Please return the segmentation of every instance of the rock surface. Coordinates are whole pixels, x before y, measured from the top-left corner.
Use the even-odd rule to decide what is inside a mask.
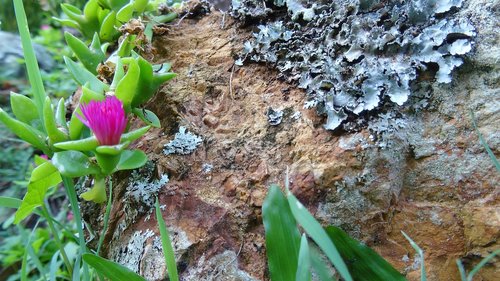
[[[183,280],[268,280],[261,206],[270,183],[283,183],[285,171],[289,166],[292,191],[323,224],[335,224],[375,249],[411,280],[420,280],[419,268],[414,266],[415,253],[400,231],[404,231],[424,249],[429,280],[460,280],[455,260],[461,257],[468,271],[491,251],[499,248],[500,223],[499,176],[480,141],[471,121],[470,111],[474,112],[479,130],[496,155],[500,154],[499,144],[500,90],[499,47],[498,21],[500,6],[497,1],[477,0],[466,2],[461,13],[472,21],[478,32],[474,53],[454,75],[451,84],[443,85],[430,84],[433,93],[427,109],[417,112],[407,111],[401,116],[387,118],[387,126],[392,129],[381,135],[373,135],[369,128],[353,133],[336,135],[322,127],[324,120],[311,110],[303,109],[306,97],[302,91],[277,79],[277,73],[264,65],[251,64],[240,67],[234,65],[234,59],[252,33],[222,13],[214,12],[199,19],[185,19],[173,26],[164,36],[156,38],[154,61],[170,61],[178,77],[162,89],[147,106],[160,117],[162,128],[152,130],[134,145],[146,151],[156,165],[157,181],[163,173],[171,179],[160,191],[160,204],[164,205],[163,215],[172,233],[178,260],[178,267]],[[114,198],[124,199],[114,205],[106,249],[110,256],[131,245],[123,255],[134,257],[135,264],[130,266],[152,280],[162,280],[163,257],[154,241],[159,234],[152,212],[137,213],[132,220],[126,220],[125,196],[128,174],[116,184]],[[164,154],[164,145],[171,141],[182,125],[204,142],[190,155]],[[478,273],[477,280],[494,280],[499,274],[500,264],[497,258]],[[269,125],[268,108],[283,112],[281,123]],[[146,237],[137,237],[146,232]]]

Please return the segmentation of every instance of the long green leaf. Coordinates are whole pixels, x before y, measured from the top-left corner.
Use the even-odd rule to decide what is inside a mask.
[[[147,280],[126,267],[117,263],[103,258],[92,254],[87,253],[83,255],[83,260],[89,265],[94,268],[97,272],[101,274],[107,278],[111,281],[147,281]]]
[[[346,233],[339,228],[334,226],[330,226],[325,229],[328,235],[340,253],[344,261],[347,261],[347,265],[352,276],[355,280],[364,280],[383,281],[387,280],[400,281],[405,281],[406,279],[384,259],[373,250],[364,244],[359,242],[352,238]]]
[[[158,227],[159,227],[163,251],[165,260],[167,267],[168,276],[171,281],[179,281],[177,269],[174,252],[169,234],[164,220],[162,216],[161,211],[158,200],[158,198],[156,198],[155,206],[156,210],[156,216],[158,223]]]
[[[15,134],[21,139],[29,143],[35,147],[41,150],[45,153],[49,153],[49,149],[45,141],[46,135],[42,132],[26,124],[11,117],[4,111],[0,107],[0,121],[4,123],[4,124],[9,130]]]
[[[319,278],[319,280],[324,281],[333,281],[332,273],[323,259],[320,254],[319,251],[312,247],[310,248],[311,252],[310,255],[311,259],[311,263],[312,267]]]
[[[499,255],[500,253],[500,249],[497,249],[492,253],[479,262],[471,271],[468,275],[467,277],[467,281],[472,281],[475,274],[485,265],[492,259],[497,255]]]
[[[14,0],[14,6],[18,28],[21,39],[28,75],[29,80],[33,90],[33,94],[40,118],[42,117],[43,113],[43,106],[46,95],[41,76],[39,68],[38,63],[31,40],[30,34],[25,11],[22,0]]]
[[[287,197],[292,214],[305,231],[316,243],[329,259],[342,277],[347,281],[351,281],[353,280],[344,261],[335,246],[330,239],[325,231],[319,223],[299,201],[290,192]]]
[[[306,235],[304,234],[303,233],[301,240],[300,248],[299,252],[298,265],[296,276],[296,281],[310,281],[311,279],[311,263],[310,252]]]
[[[262,207],[263,220],[265,231],[267,256],[270,274],[273,281],[286,281],[295,280],[297,269],[297,265],[300,243],[300,234],[297,228],[296,224],[285,197],[277,185],[271,185]]]
[[[60,183],[62,180],[58,170],[49,162],[45,162],[33,170],[31,176],[30,181],[27,188],[27,192],[24,197],[22,202],[15,215],[14,223],[16,224],[28,216],[35,208],[40,206],[43,204],[45,195],[48,189]]]

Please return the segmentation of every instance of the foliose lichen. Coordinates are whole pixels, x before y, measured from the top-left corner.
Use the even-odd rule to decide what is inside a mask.
[[[349,118],[349,120],[392,104],[402,105],[408,100],[421,73],[434,78],[439,83],[451,83],[451,72],[463,63],[461,56],[472,50],[475,29],[466,18],[454,18],[454,13],[462,4],[462,0],[426,0],[404,1],[361,0],[317,1],[308,0],[240,1],[233,0],[233,16],[238,18],[263,20],[265,16],[276,21],[260,25],[254,39],[245,43],[240,63],[246,60],[271,63],[280,71],[280,77],[305,89],[308,96],[305,108],[315,107],[319,114],[327,116],[325,129],[334,130]],[[286,16],[281,16],[286,5]]]
[[[174,139],[165,145],[164,153],[167,155],[172,154],[176,154],[187,155],[192,153],[198,146],[203,140],[202,138],[190,132],[187,132],[187,129],[185,127],[181,126],[178,133],[176,133]]]
[[[145,244],[148,239],[154,235],[153,231],[147,229],[144,233],[141,231],[137,231],[133,233],[128,242],[125,246],[112,249],[110,255],[113,260],[122,265],[139,274],[140,263],[144,252]]]

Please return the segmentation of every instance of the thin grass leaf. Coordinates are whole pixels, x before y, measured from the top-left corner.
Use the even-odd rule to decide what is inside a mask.
[[[31,40],[30,34],[25,11],[22,0],[14,0],[14,6],[18,28],[21,39],[28,75],[29,80],[33,90],[33,94],[40,118],[41,119],[43,115],[43,106],[46,95],[39,68],[38,63]]]
[[[78,254],[78,255],[75,262],[74,267],[72,279],[74,281],[80,281],[80,274],[81,258],[81,254]]]
[[[379,281],[384,281],[388,280],[395,281],[406,281],[403,275],[384,259],[376,252],[364,244],[350,237],[349,235],[339,228],[334,226],[327,226],[326,231],[332,241],[340,253],[344,261],[345,260],[354,280]]]
[[[56,281],[56,277],[57,271],[62,263],[58,262],[58,259],[60,252],[58,249],[53,255],[50,262],[49,273],[49,281]]]
[[[289,192],[287,197],[289,205],[293,215],[298,223],[299,223],[308,235],[312,238],[325,254],[342,277],[347,281],[351,281],[353,280],[345,263],[337,249],[325,231],[319,223],[299,201]]]
[[[31,244],[32,243],[30,243],[26,245],[28,254],[31,260],[32,260],[39,272],[42,280],[47,280],[46,278],[47,274],[44,267],[34,250]]]
[[[497,172],[500,172],[500,164],[498,160],[493,152],[490,148],[480,132],[478,128],[476,123],[474,114],[472,110],[470,112],[473,126],[477,133],[480,141],[490,158],[494,164],[496,168]]]
[[[109,218],[112,205],[112,197],[113,193],[112,184],[111,178],[109,178],[109,186],[108,184],[109,194],[108,201],[106,207],[104,218],[103,229],[100,237],[99,238],[98,246],[96,252],[97,255],[99,255],[101,247],[104,241],[105,235],[107,231],[109,222]]]
[[[458,268],[460,273],[461,280],[463,281],[467,281],[467,278],[465,270],[463,265],[460,259],[457,259],[456,262]]]
[[[298,260],[298,264],[296,276],[296,281],[310,281],[311,279],[311,263],[310,252],[308,243],[307,238],[305,234],[303,234],[301,240],[301,241]]]
[[[25,250],[23,255],[21,269],[21,281],[27,281],[28,279],[28,273],[27,269],[28,263],[28,251]],[[18,228],[20,231],[23,240],[27,241],[27,244],[31,245],[31,241],[40,221],[38,219],[30,234],[26,239],[25,235],[25,231],[20,225]]]
[[[424,257],[424,253],[422,249],[408,236],[405,232],[401,231],[403,235],[409,242],[413,249],[416,251],[420,258],[421,270],[421,281],[425,281],[427,280],[426,275],[425,264]]]
[[[263,221],[265,230],[266,246],[270,276],[273,281],[286,281],[295,280],[297,271],[297,266],[300,243],[300,234],[297,228],[296,224],[285,197],[277,185],[271,185],[262,207]]]
[[[472,281],[475,274],[485,265],[492,259],[497,255],[499,255],[500,253],[500,249],[499,249],[497,250],[496,250],[492,253],[479,262],[471,271],[467,277],[467,281]]]
[[[102,275],[107,278],[111,281],[147,281],[147,280],[126,267],[117,263],[103,258],[92,254],[87,253],[83,255],[83,260],[97,271],[97,273]],[[87,278],[83,280],[88,280]]]
[[[171,240],[163,218],[161,212],[160,206],[159,205],[158,198],[156,198],[155,206],[156,210],[156,216],[158,223],[158,227],[159,227],[163,251],[167,268],[169,279],[172,281],[178,281],[179,279],[175,259],[174,252]]]

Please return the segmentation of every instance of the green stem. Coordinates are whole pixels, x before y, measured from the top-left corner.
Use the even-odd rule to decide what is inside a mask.
[[[64,247],[60,239],[59,238],[59,234],[55,227],[50,218],[50,214],[45,204],[46,203],[42,204],[42,213],[44,216],[49,226],[49,228],[59,249],[64,262],[69,274],[69,276],[72,276],[73,269],[65,251]]]
[[[85,237],[83,231],[82,220],[79,208],[77,196],[73,181],[73,179],[68,177],[62,177],[62,178],[66,192],[69,198],[73,214],[77,227],[79,241],[80,251],[82,255],[87,252]],[[83,275],[83,280],[89,280],[89,274],[87,264],[83,263],[84,270]]]
[[[107,204],[105,212],[104,219],[103,229],[101,235],[99,239],[96,255],[99,255],[101,247],[104,241],[105,235],[107,231],[109,222],[109,218],[112,204],[112,196],[113,192],[112,185],[112,181],[111,177],[108,178],[109,186],[109,195]]]

